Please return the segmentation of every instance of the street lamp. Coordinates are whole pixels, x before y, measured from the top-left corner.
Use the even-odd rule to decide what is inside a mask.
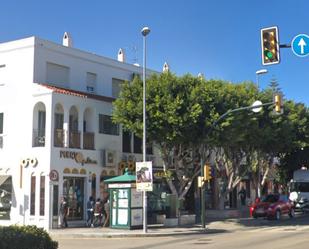
[[[259,88],[259,75],[264,74],[265,74],[269,71],[265,69],[261,69],[261,70],[256,71],[256,80],[257,88]]]
[[[259,75],[268,73],[268,70],[264,69],[262,69],[257,71],[256,72],[256,79],[257,89],[259,89]],[[261,178],[260,174],[260,170],[258,167],[258,181],[260,185],[260,178]],[[258,197],[262,196],[261,195],[261,191],[259,187],[258,188]],[[252,110],[255,112],[259,112],[260,110],[260,108],[257,108]],[[255,105],[261,104],[259,103]]]
[[[143,161],[145,164],[146,160],[146,37],[150,32],[150,31],[149,27],[144,27],[141,31],[141,32],[143,36]],[[147,234],[147,195],[145,189],[143,192],[143,232]]]

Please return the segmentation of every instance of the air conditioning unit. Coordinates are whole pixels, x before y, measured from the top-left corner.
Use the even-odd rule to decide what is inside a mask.
[[[101,151],[102,166],[105,167],[111,167],[116,165],[116,152],[112,150],[105,149]]]

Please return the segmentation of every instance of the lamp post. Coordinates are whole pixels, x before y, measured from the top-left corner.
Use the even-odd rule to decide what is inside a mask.
[[[256,72],[256,79],[257,89],[259,89],[259,75],[268,73],[268,70],[264,69],[262,69],[257,71]],[[260,174],[260,170],[258,167],[258,197],[262,196],[261,195],[260,184],[261,177]]]
[[[257,88],[259,88],[259,75],[264,74],[266,74],[268,71],[266,69],[263,69],[256,71],[256,80]]]
[[[149,27],[144,27],[141,31],[141,32],[143,36],[143,161],[145,164],[146,160],[146,37],[150,32],[150,31]],[[143,192],[143,232],[147,234],[147,195],[145,189]]]

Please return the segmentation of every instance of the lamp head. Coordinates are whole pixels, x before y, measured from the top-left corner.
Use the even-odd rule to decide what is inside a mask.
[[[149,27],[144,27],[141,31],[141,32],[144,37],[147,36],[150,32],[150,31]]]
[[[264,74],[268,72],[268,70],[264,69],[263,69],[256,71],[256,73],[257,75],[262,74]]]

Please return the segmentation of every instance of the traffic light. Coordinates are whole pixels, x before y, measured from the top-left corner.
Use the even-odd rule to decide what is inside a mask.
[[[274,96],[274,101],[273,99],[274,105],[274,113],[277,114],[282,114],[283,112],[283,103],[282,94],[278,93],[275,93]]]
[[[212,179],[211,168],[212,167],[208,164],[204,165],[204,181],[208,181]]]
[[[276,64],[280,62],[279,40],[278,37],[278,27],[274,26],[275,27],[270,27],[262,29],[261,30],[261,37],[262,57],[262,63],[263,65],[267,65]]]

